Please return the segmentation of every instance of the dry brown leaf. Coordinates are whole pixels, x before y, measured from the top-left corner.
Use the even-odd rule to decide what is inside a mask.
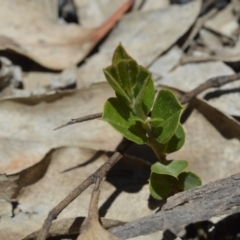
[[[27,94],[29,94],[25,96],[40,95],[46,94],[47,90],[51,83],[51,79],[59,77],[60,74],[56,73],[46,72],[27,72],[29,73],[24,73],[24,80],[23,78],[24,85],[24,89],[23,91]]]
[[[16,176],[8,176],[4,174],[0,174],[0,218],[5,217],[11,217],[12,215],[12,208],[11,199],[15,192],[17,187],[16,182],[16,180],[19,178]]]
[[[56,22],[58,21],[58,0],[50,0],[52,1],[46,0],[36,0],[32,1],[32,3],[38,5],[38,7],[41,7],[42,9],[46,14],[49,19],[51,19]]]
[[[207,29],[202,28],[200,31],[200,34],[201,38],[206,46],[208,48],[215,52],[215,51],[219,51],[223,49],[224,47],[222,43],[221,38],[220,36],[212,32]]]
[[[71,66],[70,66],[60,73],[40,72],[29,72],[24,74],[24,78],[23,80],[24,86],[24,90],[21,90],[27,95],[25,96],[42,95],[50,92],[52,94],[57,91],[59,90],[72,89],[76,87],[77,77],[78,79],[77,67],[73,65]]]
[[[61,220],[57,220],[55,223],[54,221],[49,231],[48,237],[53,237],[66,236],[64,237],[80,234],[82,230],[82,223],[84,222],[85,218],[86,217],[79,217],[75,218],[66,218]],[[106,229],[124,224],[124,222],[122,222],[114,220],[101,218],[101,222],[103,227]],[[23,239],[21,240],[35,240],[37,236],[38,232],[38,231],[27,236]]]
[[[90,240],[94,239],[99,240],[119,240],[121,239],[117,237],[110,233],[105,229],[103,228],[99,222],[98,217],[99,219],[98,212],[98,203],[100,191],[94,189],[94,190],[91,197],[91,201],[89,207],[89,213],[87,218],[83,225],[81,233],[77,239],[78,240]]]
[[[104,52],[112,53],[120,41],[126,49],[130,55],[137,59],[138,63],[142,65],[147,66],[181,37],[189,28],[195,20],[200,10],[201,1],[197,0],[183,5],[171,5],[167,8],[145,12],[136,12],[127,15],[122,18],[116,28],[112,32],[108,39],[103,44],[100,49]]]
[[[80,19],[80,23],[82,27],[92,29],[100,27],[103,24],[123,5],[128,1],[126,0],[96,0],[89,1],[87,0],[75,0],[74,2],[76,6],[77,10],[78,16]]]
[[[73,91],[51,95],[46,95],[41,97],[21,98],[7,99],[0,101],[0,109],[1,113],[0,120],[1,131],[0,142],[1,157],[0,168],[0,172],[9,174],[18,172],[40,161],[43,157],[50,149],[65,146],[80,146],[97,150],[101,149],[108,150],[114,150],[122,138],[121,136],[106,123],[100,120],[94,120],[79,124],[74,125],[54,132],[53,129],[71,119],[102,111],[105,101],[110,97],[114,95],[113,91],[106,82],[101,84],[97,84],[88,89]]]
[[[162,78],[170,73],[173,68],[173,67],[177,65],[183,53],[181,49],[179,47],[175,46],[170,49],[165,54],[160,57],[149,67],[149,71],[152,72],[155,82],[157,83],[162,81]]]
[[[52,225],[49,232],[48,237],[55,237],[64,236],[66,237],[74,235],[80,234],[82,230],[82,223],[84,222],[85,218],[86,217],[80,217],[76,218],[65,218],[67,219],[58,220],[52,224]],[[124,224],[124,222],[116,221],[117,220],[106,219],[102,218],[101,220],[102,226],[106,229]],[[21,240],[35,240],[39,232],[37,231],[27,236],[23,239]]]
[[[5,221],[0,223],[0,236],[15,235],[23,237],[35,231],[39,230],[50,209],[58,203],[73,189],[84,180],[105,162],[108,158],[104,153],[98,155],[96,151],[71,147],[73,148],[63,148],[51,151],[41,162],[50,162],[47,169],[41,169],[39,165],[34,168],[37,173],[45,175],[33,184],[23,188],[17,198],[19,205],[15,211],[15,215],[13,219],[5,219]],[[139,164],[139,161],[135,162],[129,158],[121,160],[120,168],[116,165],[111,175],[113,177],[107,177],[107,181],[103,182],[101,188],[101,194],[99,203],[101,215],[106,215],[107,219],[114,215],[114,219],[126,222],[131,221],[144,216],[153,212],[148,206],[149,190],[146,184],[150,173],[149,165]],[[58,219],[71,218],[75,218],[79,216],[86,216],[90,198],[93,189],[90,187],[73,202],[59,215]],[[127,176],[120,173],[127,172]],[[32,221],[28,228],[28,221]],[[125,167],[122,165],[125,161]]]
[[[37,230],[39,227],[42,221],[43,220],[33,214],[20,214],[12,218],[1,218],[0,227],[0,238],[6,240],[4,239],[11,240],[20,240],[26,236],[26,234],[30,233]]]
[[[42,8],[28,0],[22,0],[20,5],[18,0],[10,0],[2,2],[0,10],[0,26],[1,30],[0,43],[0,49],[11,49],[33,59],[44,66],[53,69],[64,69],[70,64],[76,64],[85,57],[94,46],[112,27],[115,23],[131,5],[131,1],[125,2],[114,16],[100,28],[96,30],[83,28],[75,24],[62,24],[55,22],[48,18]]]
[[[0,92],[0,97],[3,97],[7,95],[11,95],[14,93],[15,89],[22,85],[22,71],[20,67],[19,66],[15,66],[10,60],[4,57],[0,57],[0,88],[1,94]]]
[[[149,1],[145,1],[141,9],[139,10],[143,11],[147,11],[160,9],[165,8],[170,6],[170,1],[168,0],[154,1],[156,0],[147,0]]]
[[[63,148],[52,152],[51,157],[51,162],[43,178],[34,184],[22,190],[18,199],[20,203],[19,208],[23,213],[28,212],[33,212],[37,213],[41,216],[46,216],[49,210],[53,207],[68,194],[71,189],[73,189],[98,168],[108,159],[105,154],[97,154],[96,151],[77,148]],[[148,208],[147,202],[149,195],[148,185],[144,185],[150,173],[149,166],[141,166],[141,164],[132,162],[128,158],[125,160],[121,160],[120,168],[116,165],[111,175],[107,179],[107,181],[102,183],[100,200],[99,205],[102,213],[106,213],[105,217],[125,221],[130,221],[153,211]],[[86,216],[91,193],[91,188],[89,188],[60,214],[60,219],[65,218],[81,216]],[[105,202],[111,196],[112,202],[114,198],[114,204]],[[128,174],[123,176],[120,172],[123,172],[127,170]],[[141,207],[142,211],[139,213],[137,206]],[[121,166],[125,161],[125,167]],[[142,178],[145,179],[144,184]]]
[[[207,31],[203,29],[202,31],[201,29],[201,36],[203,40],[206,45],[206,47],[202,49],[208,49],[206,50],[215,54],[211,55],[207,55],[206,57],[206,53],[202,56],[200,56],[199,61],[206,61],[211,60],[211,59],[216,61],[219,60],[227,62],[236,62],[240,61],[240,40],[236,41],[236,44],[232,47],[227,46],[223,46],[221,42],[220,43],[220,38],[209,31]],[[186,61],[185,59],[182,60]]]
[[[167,8],[157,10],[142,12],[134,12],[127,15],[122,18],[116,28],[111,33],[106,41],[102,45],[98,54],[96,54],[89,58],[85,64],[79,68],[79,78],[78,85],[81,86],[86,84],[88,85],[94,82],[103,81],[104,79],[101,69],[109,65],[111,62],[112,53],[120,41],[131,56],[139,62],[139,64],[146,66],[150,64],[161,54],[174,44],[189,28],[195,20],[200,10],[201,1],[198,0],[184,5],[172,5]]]
[[[38,163],[19,172],[15,174],[10,175],[2,174],[0,176],[0,210],[0,217],[8,216],[12,216],[13,212],[12,199],[16,198],[18,194],[21,190],[22,188],[32,184],[42,178],[45,173],[47,169],[51,159],[48,157],[52,155],[46,155],[44,159]]]

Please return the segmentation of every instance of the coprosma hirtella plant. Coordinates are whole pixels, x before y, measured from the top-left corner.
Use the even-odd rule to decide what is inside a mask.
[[[127,139],[138,144],[147,144],[152,149],[159,160],[151,166],[151,174],[149,180],[149,187],[151,195],[156,199],[163,199],[174,193],[187,190],[193,187],[201,185],[201,179],[194,173],[185,169],[188,167],[188,162],[184,160],[166,160],[167,154],[177,151],[183,146],[185,139],[185,132],[180,122],[180,118],[183,110],[182,106],[172,92],[168,90],[160,90],[155,97],[155,90],[151,74],[147,69],[137,63],[125,50],[121,44],[114,51],[111,65],[104,69],[105,76],[108,82],[115,91],[116,97],[108,99],[105,104],[102,119],[107,122]]]

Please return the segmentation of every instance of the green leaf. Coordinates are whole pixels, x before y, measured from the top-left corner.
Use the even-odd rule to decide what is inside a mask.
[[[176,151],[180,149],[183,145],[185,141],[185,133],[183,127],[179,124],[176,131],[169,141],[165,144],[160,144],[161,147],[161,151],[164,153],[171,153]]]
[[[155,101],[152,111],[152,119],[159,118],[164,120],[160,123],[159,121],[153,121],[152,124],[152,128],[154,137],[156,138],[159,143],[164,144],[168,142],[174,134],[178,127],[181,114],[182,110],[182,106],[181,105],[175,96],[171,91],[167,90],[161,90],[158,94],[158,95]]]
[[[171,193],[189,190],[190,189],[201,185],[201,180],[197,175],[192,172],[183,172],[179,175],[177,179],[169,175],[165,175],[159,174],[152,172],[150,178],[149,182],[149,186],[150,192],[153,198],[160,200],[168,197]]]
[[[165,164],[163,164],[159,162],[154,163],[151,167],[151,171],[157,174],[161,174],[173,176],[173,177],[178,178],[178,175],[186,169],[188,165],[188,162],[183,160],[180,160],[176,161],[169,161]]]
[[[120,43],[116,49],[115,49],[112,60],[112,64],[115,65],[121,60],[133,60],[131,56],[128,55],[128,54],[121,44]]]
[[[178,180],[176,184],[182,191],[185,191],[190,189],[194,187],[200,186],[202,183],[200,177],[198,176],[194,173],[190,171],[188,172],[183,172],[179,175]]]
[[[149,186],[150,192],[153,198],[160,200],[168,197],[172,191],[173,188],[172,183],[174,179],[172,176],[166,175],[160,175],[153,172],[152,171],[149,181]]]
[[[108,99],[104,106],[104,110],[103,114],[102,119],[107,122],[114,128],[119,132],[126,138],[138,144],[142,144],[147,142],[147,137],[145,132],[142,127],[140,122],[138,121],[132,120],[131,117],[133,114],[130,109],[116,98],[111,98],[109,99]]]
[[[115,91],[118,94],[122,96],[125,100],[126,101],[130,103],[131,101],[131,100],[122,87],[117,80],[118,79],[113,78],[113,70],[112,66],[110,66],[104,69],[103,70],[103,71],[108,82]]]
[[[139,66],[139,72],[137,77],[136,86],[134,90],[134,95],[136,99],[136,105],[141,105],[146,116],[147,116],[151,109],[154,101],[155,94],[154,85],[151,77],[151,73],[148,70],[141,66]]]
[[[122,87],[127,93],[130,98],[133,98],[133,88],[134,88],[136,84],[136,80],[138,73],[138,67],[137,63],[133,60],[122,60],[118,62],[116,66],[114,66],[117,70],[118,75],[121,82]]]
[[[155,92],[154,85],[152,78],[150,76],[150,79],[149,79],[145,89],[143,101],[143,111],[145,112],[146,116],[148,115],[152,108],[155,96]]]

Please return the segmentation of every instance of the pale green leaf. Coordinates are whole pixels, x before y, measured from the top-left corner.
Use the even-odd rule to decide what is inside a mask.
[[[177,161],[169,161],[165,163],[167,164],[163,164],[159,162],[154,163],[151,167],[151,171],[157,174],[171,175],[172,176],[176,178],[178,178],[178,175],[186,169],[188,165],[188,162],[183,160],[179,160]]]
[[[141,105],[146,116],[147,116],[151,109],[154,101],[155,94],[154,85],[151,77],[151,73],[148,70],[141,66],[139,66],[139,72],[137,78],[137,82],[136,86],[134,90],[134,95],[136,99],[136,105]]]
[[[147,137],[145,132],[142,127],[140,122],[131,119],[132,114],[133,114],[127,106],[116,98],[111,98],[109,99],[108,99],[104,106],[104,110],[103,114],[102,119],[107,122],[119,132],[126,138],[138,144],[142,144],[147,142]]]
[[[177,129],[179,122],[182,110],[182,106],[181,105],[175,96],[171,91],[167,90],[161,90],[159,92],[152,109],[152,116],[151,114],[152,119],[159,118],[164,120],[161,122],[157,121],[153,121],[152,124],[152,129],[154,137],[156,138],[159,143],[164,144],[168,142],[174,134]]]
[[[133,98],[133,88],[135,87],[138,73],[138,67],[137,63],[133,60],[121,60],[114,66],[117,70],[117,73],[121,82],[122,86],[122,87],[131,99]]]
[[[131,100],[122,87],[118,81],[118,80],[113,77],[113,70],[112,66],[108,66],[110,67],[105,68],[103,71],[108,82],[115,91],[118,94],[122,96],[125,100],[125,101],[130,103],[131,101]]]
[[[129,55],[120,43],[116,49],[115,49],[112,60],[112,64],[115,65],[121,60],[133,60],[131,56],[129,56]]]

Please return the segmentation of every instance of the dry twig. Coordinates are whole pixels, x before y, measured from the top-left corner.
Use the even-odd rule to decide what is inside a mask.
[[[74,119],[72,119],[67,123],[60,126],[54,129],[55,130],[57,130],[64,127],[77,123],[79,123],[91,120],[100,118],[102,117],[102,113],[98,113],[94,114],[86,115],[86,116]]]
[[[160,212],[150,215],[129,223],[116,227],[111,228],[110,232],[119,237],[125,239],[135,237],[140,235],[149,234],[154,232],[171,228],[176,226],[189,224],[210,219],[211,217],[236,213],[240,211],[240,173],[239,173],[232,176],[213,182],[207,184],[184,192],[179,193],[169,198]]]
[[[86,189],[91,185],[91,184],[96,183],[97,180],[100,181],[104,178],[113,165],[117,163],[122,157],[124,152],[130,147],[132,143],[131,142],[127,142],[119,151],[114,153],[110,159],[106,162],[98,169],[84,181],[76,188],[65,198],[55,207],[49,212],[48,216],[45,221],[39,234],[37,240],[45,240],[51,226],[52,221],[57,218],[58,215],[75,199]]]
[[[196,97],[197,95],[210,88],[218,88],[226,84],[240,79],[240,73],[236,73],[236,74],[224,76],[215,77],[211,78],[191,91],[186,93],[179,98],[181,99],[179,99],[182,104],[184,104],[188,102],[192,99]]]

